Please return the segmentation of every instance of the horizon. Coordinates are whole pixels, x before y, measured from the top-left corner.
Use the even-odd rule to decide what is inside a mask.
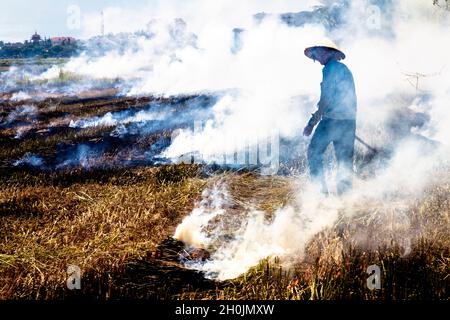
[[[188,20],[202,14],[194,10],[207,1],[201,0],[182,1],[178,0],[98,0],[94,2],[87,0],[64,0],[60,1],[48,0],[41,0],[37,3],[32,3],[32,11],[28,0],[4,0],[3,9],[0,13],[0,40],[6,43],[23,42],[30,39],[36,31],[42,38],[61,37],[73,37],[77,39],[87,39],[101,34],[101,13],[104,11],[105,33],[132,32],[144,27],[146,23],[152,19],[161,17],[180,17]],[[240,12],[241,16],[248,14],[260,12],[279,12],[295,10],[301,11],[316,5],[319,1],[305,0],[300,2],[293,0],[282,0],[274,3],[269,0],[246,0],[244,10]],[[213,4],[209,3],[205,8],[220,13],[227,10],[230,21],[235,20],[233,16],[234,7],[230,3],[217,1]],[[206,18],[202,16],[204,23],[214,23]],[[115,21],[123,18],[120,24]]]

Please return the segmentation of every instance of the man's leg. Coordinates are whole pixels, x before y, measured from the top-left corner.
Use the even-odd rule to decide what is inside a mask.
[[[352,120],[334,120],[336,121],[333,141],[336,157],[338,163],[337,180],[337,192],[340,196],[352,188],[353,168],[353,162],[354,148],[356,129],[356,121]]]
[[[317,127],[309,145],[307,154],[308,158],[308,163],[311,177],[312,181],[321,185],[322,191],[325,195],[328,191],[324,175],[323,160],[323,155],[326,149],[330,142],[329,127],[329,120],[322,120]]]

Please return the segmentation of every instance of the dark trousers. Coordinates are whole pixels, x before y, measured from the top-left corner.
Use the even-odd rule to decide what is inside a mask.
[[[329,144],[333,142],[338,167],[337,176],[337,193],[341,195],[352,188],[353,157],[354,153],[354,146],[356,130],[356,120],[338,120],[325,118],[321,120],[313,136],[308,149],[308,160],[311,178],[322,185],[322,189],[324,193],[328,192],[325,180],[324,173],[323,156]]]

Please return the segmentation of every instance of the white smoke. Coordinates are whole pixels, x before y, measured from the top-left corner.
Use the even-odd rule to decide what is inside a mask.
[[[106,127],[112,126],[125,125],[129,124],[134,123],[146,122],[156,120],[162,120],[167,115],[162,112],[157,112],[142,110],[132,115],[130,115],[126,112],[113,113],[109,112],[104,115],[105,116],[78,120],[70,122],[69,127],[74,128]]]
[[[234,240],[223,242],[219,247],[214,249],[210,261],[190,263],[191,267],[204,271],[208,276],[222,280],[236,277],[267,256],[290,257],[294,255],[299,259],[308,240],[318,232],[333,225],[340,214],[351,216],[357,212],[358,205],[375,201],[380,206],[407,206],[413,197],[418,196],[437,171],[440,166],[447,165],[450,152],[448,136],[450,121],[448,109],[450,94],[448,87],[450,75],[446,67],[446,54],[450,48],[446,48],[449,26],[441,17],[433,16],[433,23],[425,19],[435,9],[418,1],[401,1],[396,8],[393,31],[394,36],[371,36],[369,32],[352,32],[362,21],[352,20],[339,35],[348,57],[346,63],[354,73],[359,100],[359,114],[358,125],[364,129],[359,131],[372,136],[377,128],[383,130],[383,125],[398,107],[408,106],[415,111],[426,112],[431,118],[430,124],[418,133],[443,144],[440,148],[430,147],[428,141],[411,137],[399,143],[388,166],[373,179],[355,181],[355,189],[343,198],[323,198],[312,192],[299,192],[296,206],[288,206],[277,211],[272,222],[266,222],[263,212],[249,211]],[[292,113],[275,103],[259,104],[263,108],[257,109],[246,98],[228,102],[227,117],[205,127],[202,133],[195,135],[190,134],[180,135],[166,153],[174,155],[188,151],[182,148],[187,146],[208,154],[211,148],[211,141],[217,141],[217,136],[225,140],[243,131],[243,138],[248,127],[252,130],[252,119],[257,118],[258,130],[268,132],[275,126],[285,134],[296,127],[287,115]],[[196,214],[204,224],[189,225],[189,216],[178,228],[175,237],[193,245],[207,246],[212,240],[227,231],[223,226],[217,227],[209,238],[205,236],[212,228],[207,225],[216,222],[207,218],[214,215],[214,209],[205,216],[201,214],[205,209],[197,208]],[[290,81],[282,82],[284,93],[314,96],[314,91],[307,86],[296,89]],[[266,99],[265,93],[271,98],[276,97],[278,87],[273,80],[274,90],[256,90],[249,100]],[[188,234],[200,234],[207,239],[202,243],[191,243]],[[408,229],[409,221],[407,215],[401,217],[402,229]],[[288,34],[283,26],[271,25],[269,29]],[[308,39],[307,29],[298,29],[298,36]],[[302,64],[293,58],[289,63],[293,70]],[[361,10],[361,2],[356,2],[350,13]],[[274,121],[266,124],[258,118],[266,116]],[[245,116],[247,110],[251,110],[258,117]],[[402,234],[404,243],[408,243],[410,235]],[[227,153],[226,144],[221,139],[219,144]],[[385,134],[381,143],[386,143],[391,137]],[[218,208],[223,220],[227,220],[222,208]],[[264,72],[255,79],[256,83],[265,76]],[[267,48],[260,44],[258,48],[265,52]],[[432,99],[418,99],[426,94]],[[278,115],[287,122],[277,122]],[[304,117],[300,116],[296,120],[303,123]],[[286,58],[282,53],[278,58]],[[449,14],[442,13],[447,19]],[[319,83],[313,75],[313,81]],[[247,49],[249,42],[244,42]]]
[[[389,218],[390,227],[394,232],[393,239],[409,252],[411,241],[415,235],[410,228],[410,220],[406,210],[414,197],[421,193],[430,177],[437,177],[441,165],[449,166],[448,151],[426,156],[415,141],[408,141],[394,156],[389,166],[374,179],[366,180],[355,179],[353,191],[341,197],[321,195],[319,186],[306,182],[299,186],[297,197],[293,203],[275,211],[271,219],[267,219],[267,213],[249,208],[238,215],[233,210],[231,197],[224,182],[203,191],[202,200],[191,213],[177,227],[174,237],[195,248],[202,248],[211,251],[211,256],[205,261],[192,260],[185,263],[189,267],[204,272],[206,277],[219,280],[235,279],[266,257],[279,257],[286,268],[291,262],[300,262],[304,255],[304,249],[313,236],[327,228],[333,227],[341,217],[349,218],[361,212],[366,215],[365,219],[371,218],[370,215],[382,215],[379,219],[388,220],[384,215],[388,212],[395,212],[395,216]],[[369,239],[362,239],[362,245]]]
[[[21,159],[17,160],[13,163],[14,166],[29,165],[35,167],[42,167],[44,164],[44,160],[40,157],[36,155],[30,153],[26,153]]]
[[[300,133],[309,115],[315,108],[313,101],[317,101],[319,93],[320,67],[303,56],[303,49],[326,36],[326,31],[320,26],[307,26],[300,28],[291,28],[275,19],[266,19],[261,24],[250,26],[243,36],[243,49],[234,56],[228,49],[232,44],[218,45],[212,40],[210,46],[200,53],[193,51],[180,58],[181,63],[159,66],[143,85],[135,88],[136,92],[155,91],[170,94],[178,92],[194,93],[201,90],[223,90],[229,88],[239,88],[239,94],[226,96],[216,106],[216,119],[207,125],[202,132],[180,134],[165,154],[173,158],[194,150],[208,156],[220,146],[228,153],[230,144],[236,147],[236,140],[243,147],[245,141],[261,138],[261,133],[268,133],[275,129],[284,137],[291,137]],[[416,96],[427,94],[432,97],[433,103],[417,106],[430,116],[434,131],[423,132],[428,137],[445,144],[450,120],[445,104],[449,97],[448,83],[450,72],[446,67],[446,50],[441,47],[447,43],[448,25],[442,17],[435,17],[432,23],[426,23],[423,17],[435,9],[430,5],[425,7],[417,1],[401,2],[393,8],[396,15],[392,22],[393,35],[386,36],[374,30],[362,27],[370,17],[360,10],[365,1],[355,1],[346,16],[355,18],[335,33],[348,57],[345,62],[353,72],[356,82],[359,103],[358,126],[368,140],[377,144],[384,143],[390,139],[388,135],[373,137],[374,129],[385,130],[381,127],[392,117],[392,110],[412,104]],[[311,102],[309,106],[291,99],[296,96],[307,96]],[[227,39],[227,34],[217,34],[218,39]],[[381,11],[381,19],[388,13]],[[194,78],[190,70],[195,70]]]
[[[209,236],[205,235],[202,229],[207,226],[210,221],[227,213],[225,209],[229,202],[229,198],[230,196],[224,185],[218,185],[211,189],[205,189],[202,194],[202,200],[189,216],[188,215],[177,228],[175,234],[175,238],[184,240],[189,244],[198,247],[207,247],[213,240]],[[193,230],[199,231],[201,232],[192,232]]]
[[[25,92],[20,91],[20,92],[15,93],[11,96],[10,100],[13,101],[17,102],[18,101],[22,101],[31,99],[31,96]]]
[[[32,105],[23,105],[18,107],[8,115],[7,119],[7,123],[10,123],[14,121],[19,118],[32,118],[36,116],[38,112],[38,110],[36,106]]]
[[[235,278],[266,257],[275,256],[285,258],[291,256],[301,257],[303,247],[311,237],[324,228],[329,226],[338,216],[338,211],[342,203],[333,197],[317,199],[317,189],[310,185],[307,189],[300,192],[297,207],[288,206],[276,211],[271,221],[267,220],[264,212],[250,209],[246,212],[241,212],[239,217],[230,212],[230,197],[225,184],[220,184],[213,187],[212,190],[206,189],[203,194],[203,199],[197,208],[178,226],[174,237],[183,241],[187,244],[199,248],[204,248],[212,250],[212,256],[205,262],[191,261],[186,264],[190,267],[203,271],[207,277],[222,280]],[[226,239],[227,235],[232,238]]]

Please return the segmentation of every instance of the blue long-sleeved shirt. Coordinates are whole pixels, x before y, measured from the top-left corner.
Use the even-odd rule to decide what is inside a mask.
[[[323,69],[323,80],[321,84],[321,97],[318,105],[318,109],[314,116],[318,121],[322,118],[338,119],[343,120],[351,120],[356,119],[357,100],[353,76],[347,66],[340,62],[333,60],[325,65]]]

